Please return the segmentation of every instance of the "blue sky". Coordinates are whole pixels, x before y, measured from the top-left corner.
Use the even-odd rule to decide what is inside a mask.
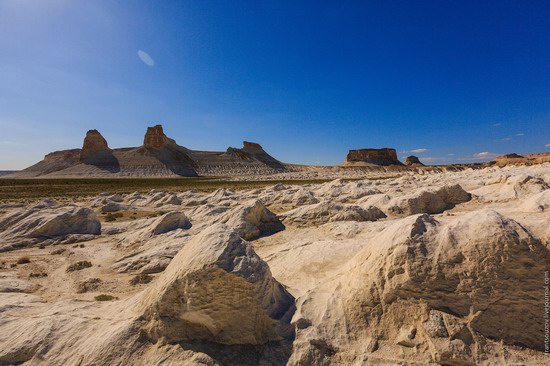
[[[50,151],[80,147],[86,131],[96,127],[113,147],[140,146],[146,127],[162,122],[168,135],[190,149],[222,150],[246,140],[260,142],[267,151],[284,162],[329,165],[343,162],[348,149],[372,147],[395,147],[402,158],[413,152],[426,162],[441,163],[490,160],[495,154],[550,151],[550,4],[545,1],[288,1],[226,1],[0,0],[0,169],[21,169],[39,160]],[[137,52],[145,52],[150,58],[143,61]]]

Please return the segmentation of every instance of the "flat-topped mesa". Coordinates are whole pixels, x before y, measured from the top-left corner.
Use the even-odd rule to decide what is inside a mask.
[[[408,156],[403,164],[407,166],[424,166],[424,164],[420,161],[418,157],[414,156],[410,155],[412,156]]]
[[[80,154],[80,161],[86,160],[100,152],[110,151],[107,142],[103,136],[97,130],[93,129],[94,130],[88,130],[86,134]]]
[[[494,159],[496,160],[509,159],[524,159],[525,157],[520,155],[516,153],[509,153],[511,154],[507,154],[500,156],[498,156]]]
[[[145,135],[144,140],[143,147],[157,149],[167,145],[174,145],[176,144],[175,140],[169,138],[164,134],[162,125],[159,124],[152,127],[148,127]]]
[[[368,148],[366,149],[350,150],[346,158],[346,162],[350,163],[359,162],[363,162],[372,164],[385,166],[388,165],[403,165],[397,158],[397,154],[395,149],[389,148],[384,148],[378,149]]]
[[[257,143],[245,141],[243,141],[243,146],[242,150],[248,152],[264,151],[261,145]]]

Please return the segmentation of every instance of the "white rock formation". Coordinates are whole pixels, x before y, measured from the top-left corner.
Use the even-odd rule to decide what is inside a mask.
[[[14,249],[13,245],[18,246],[17,242],[29,244],[33,242],[24,239],[42,240],[63,237],[72,234],[86,234],[99,235],[101,231],[101,225],[94,212],[89,208],[74,206],[66,206],[53,208],[39,204],[32,207],[8,214],[0,218],[0,238],[7,243],[0,246],[0,251]]]

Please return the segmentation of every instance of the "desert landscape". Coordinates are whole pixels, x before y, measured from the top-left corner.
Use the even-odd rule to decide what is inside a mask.
[[[548,366],[550,359],[550,0],[306,1],[0,0],[0,366]]]
[[[544,287],[550,260],[550,164],[547,153],[525,157],[513,154],[482,165],[425,166],[414,156],[401,163],[391,148],[351,150],[342,165],[333,167],[286,165],[266,153],[258,144],[245,142],[242,149],[230,148],[225,152],[200,152],[188,150],[166,136],[160,125],[147,129],[142,147],[111,150],[99,132],[88,131],[82,148],[48,154],[42,162],[1,178],[4,193],[0,210],[0,365],[161,365],[547,365],[544,338]]]

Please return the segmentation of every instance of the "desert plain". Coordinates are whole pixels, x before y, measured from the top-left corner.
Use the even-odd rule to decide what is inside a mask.
[[[280,165],[256,144],[213,154],[215,160],[205,160],[209,153],[184,150],[162,134],[150,147],[113,151],[101,142],[99,158],[75,150],[0,180],[2,190],[0,210],[0,365],[546,365],[547,290],[550,261],[550,163],[508,156],[493,164],[452,167],[395,166],[379,160],[362,162],[351,150],[345,165],[329,168]],[[160,177],[169,171],[177,175],[189,171],[190,178]],[[141,165],[131,165],[129,154],[141,154]],[[187,163],[182,171],[173,168],[182,158]],[[158,178],[135,176],[146,172]],[[156,165],[142,162],[158,159]]]

